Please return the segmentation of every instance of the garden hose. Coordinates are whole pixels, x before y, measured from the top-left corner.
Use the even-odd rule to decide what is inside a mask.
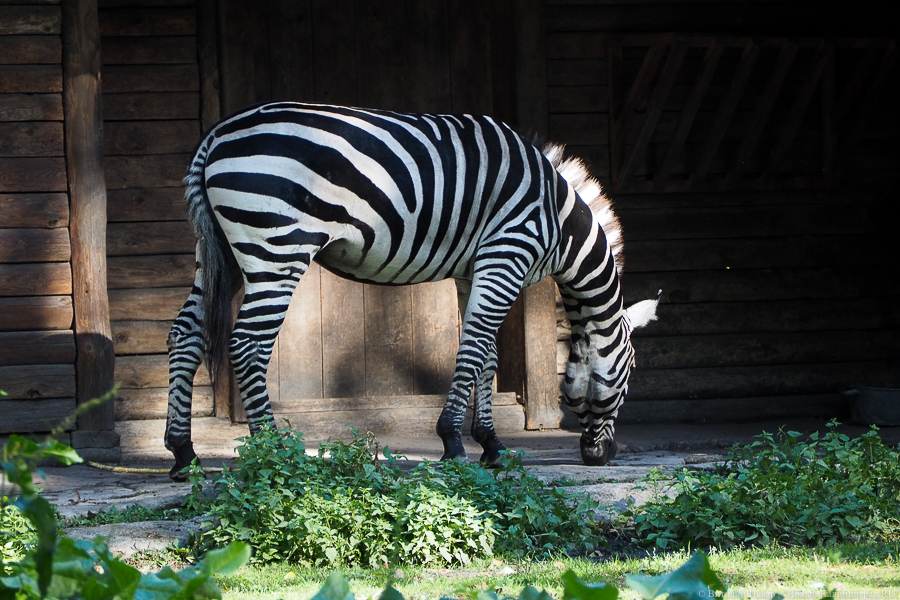
[[[90,467],[110,472],[118,473],[141,474],[169,474],[170,469],[162,468],[163,469],[149,468],[125,467],[120,466],[103,464],[88,460],[85,460],[83,464]],[[207,473],[217,473],[232,469],[229,468],[215,467],[206,467],[202,469]]]

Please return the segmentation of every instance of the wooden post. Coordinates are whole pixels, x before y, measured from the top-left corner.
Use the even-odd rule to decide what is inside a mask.
[[[526,409],[526,429],[559,428],[561,414],[559,407],[556,365],[555,283],[548,278],[541,282],[524,290],[505,321],[498,337],[499,362],[498,391],[515,392],[522,395]],[[547,83],[543,7],[542,0],[525,0],[514,5],[516,94],[517,124],[520,129],[543,135],[548,131]]]
[[[70,230],[72,253],[73,300],[76,341],[76,371],[77,403],[81,404],[108,392],[113,384],[114,354],[110,323],[106,275],[106,197],[103,158],[100,76],[101,63],[97,0],[65,0],[62,4],[62,21],[65,148],[70,199]],[[115,435],[114,407],[112,401],[78,417],[78,437],[73,433],[73,446],[106,451],[98,453],[107,457],[118,450],[118,440]]]

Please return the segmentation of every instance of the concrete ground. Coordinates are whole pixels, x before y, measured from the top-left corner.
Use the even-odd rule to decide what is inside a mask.
[[[672,424],[622,425],[617,430],[619,454],[610,466],[585,468],[580,459],[577,433],[561,430],[527,432],[502,438],[507,447],[527,453],[524,463],[536,476],[546,481],[563,480],[576,484],[570,490],[589,494],[614,513],[623,511],[629,498],[638,504],[646,502],[652,492],[635,483],[654,467],[665,470],[692,465],[696,468],[710,468],[732,444],[749,442],[762,431],[775,432],[781,427],[806,434],[827,429],[825,420],[798,420],[736,424]],[[113,473],[80,465],[64,468],[45,468],[45,480],[38,482],[46,498],[55,505],[65,518],[135,505],[151,508],[178,507],[189,491],[189,484],[171,482],[167,475]],[[200,523],[191,521],[182,523],[156,522],[69,529],[69,536],[89,540],[98,535],[108,536],[112,550],[128,555],[140,550],[160,549],[186,537]],[[394,454],[404,454],[411,462],[425,459],[438,460],[442,451],[437,436],[424,434],[420,436],[384,436],[379,439],[381,448],[389,447]],[[206,466],[220,465],[234,456],[233,444],[224,439],[218,448],[205,443],[198,451]],[[137,461],[131,456],[123,466],[168,468],[172,463],[168,460]],[[880,433],[886,444],[895,445],[900,441],[900,427],[880,429]],[[840,431],[855,437],[869,430],[866,426],[841,425]],[[480,455],[480,447],[470,439],[466,443],[470,458],[475,459]],[[233,428],[236,437],[247,434],[243,428]]]

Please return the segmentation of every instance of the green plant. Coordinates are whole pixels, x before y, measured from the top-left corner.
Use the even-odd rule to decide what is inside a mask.
[[[132,505],[122,509],[113,507],[106,511],[96,513],[90,512],[85,516],[66,519],[64,525],[68,527],[79,527],[161,520],[172,521],[182,521],[192,517],[195,514],[183,509],[175,508],[162,509],[158,508],[154,509],[136,505]]]
[[[858,438],[851,438],[837,431],[835,421],[823,437],[814,432],[806,441],[796,432],[762,433],[752,444],[733,448],[724,465],[711,472],[678,471],[674,473],[675,497],[659,496],[644,506],[625,514],[633,519],[636,534],[644,540],[661,548],[694,544],[727,547],[737,544],[777,542],[790,545],[852,542],[863,539],[882,541],[896,540],[900,534],[900,456],[881,442],[875,428]]]
[[[406,474],[399,469],[389,449],[385,449],[386,462],[376,461],[377,443],[373,436],[362,436],[354,430],[354,441],[323,444],[316,456],[307,456],[301,434],[287,429],[266,429],[245,440],[239,450],[238,469],[215,476],[216,496],[207,509],[211,525],[194,539],[200,550],[233,540],[247,541],[255,548],[254,561],[284,560],[316,565],[350,564],[378,567],[399,562],[414,564],[466,564],[475,556],[490,556],[492,552],[545,553],[593,547],[589,510],[594,506],[585,500],[575,507],[571,498],[558,490],[549,490],[525,471],[518,456],[506,455],[503,468],[489,472],[480,465],[453,461],[439,464],[424,462]],[[203,474],[195,470],[191,476],[193,490],[188,502],[193,508],[200,502]]]
[[[34,543],[24,543],[24,552],[8,558],[4,552],[0,582],[0,600],[28,600],[40,598],[74,598],[88,600],[186,600],[194,598],[222,598],[212,577],[213,573],[231,573],[249,560],[250,548],[245,544],[236,544],[208,553],[199,564],[176,573],[167,567],[156,573],[143,574],[111,555],[104,540],[98,537],[92,543],[75,541],[57,535],[57,512],[35,489],[32,478],[39,462],[51,458],[67,465],[82,461],[76,451],[52,438],[60,432],[54,431],[41,443],[13,434],[2,450],[2,472],[4,489],[7,480],[18,487],[20,494],[12,506],[28,521],[34,532]],[[109,399],[105,398],[87,403],[81,410],[87,410],[98,402]],[[4,529],[6,509],[0,512]]]

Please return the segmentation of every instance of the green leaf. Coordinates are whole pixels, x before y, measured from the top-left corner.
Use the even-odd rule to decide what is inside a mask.
[[[388,585],[381,593],[378,600],[404,600],[403,595],[396,589],[392,585]]]
[[[236,571],[247,563],[251,554],[251,549],[248,543],[242,542],[233,542],[224,548],[208,552],[204,557],[198,568],[206,575],[210,575],[214,573],[225,574],[230,574]]]
[[[539,591],[532,586],[528,585],[522,591],[519,595],[518,600],[554,600],[546,591]]]
[[[311,600],[355,600],[354,596],[350,591],[348,582],[340,571],[337,571],[328,576],[323,586],[320,590]]]
[[[57,527],[54,509],[44,498],[38,496],[30,498],[20,497],[15,504],[22,514],[32,523],[38,534],[38,542],[33,552],[33,556],[37,573],[37,582],[42,597],[46,595],[51,579],[53,571],[53,555],[56,544]]]
[[[618,589],[605,583],[595,584],[589,584],[584,582],[571,570],[567,570],[563,575],[561,579],[563,583],[563,596],[562,600],[616,600],[618,597]]]
[[[708,599],[710,590],[725,592],[726,588],[711,568],[705,554],[701,551],[697,551],[685,564],[675,571],[669,574],[655,577],[635,575],[626,575],[625,580],[627,586],[641,594],[645,600],[651,600],[663,594],[668,594],[668,600],[675,600]]]

